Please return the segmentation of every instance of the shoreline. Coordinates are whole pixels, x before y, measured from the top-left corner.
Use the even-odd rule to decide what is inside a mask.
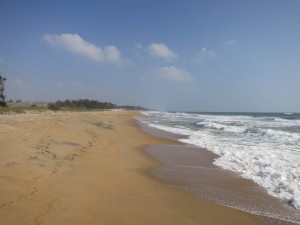
[[[160,168],[155,169],[151,171],[152,176],[162,181],[170,184],[184,191],[191,193],[196,196],[216,203],[222,205],[249,213],[262,218],[269,224],[300,224],[298,212],[285,203],[281,200],[269,195],[266,191],[252,180],[241,177],[239,174],[224,169],[213,164],[214,160],[220,157],[209,150],[193,145],[180,142],[179,140],[188,137],[183,135],[175,134],[154,128],[140,122],[140,126],[143,131],[152,135],[171,139],[177,141],[177,145],[150,145],[145,150],[150,156],[162,164]]]
[[[152,177],[148,172],[152,169],[158,168],[162,165],[149,156],[144,150],[147,145],[175,145],[176,141],[150,135],[141,131],[134,118],[138,113],[125,111],[117,112],[109,111],[105,112],[86,112],[29,114],[9,116],[0,116],[1,129],[0,134],[0,223],[13,225],[22,224],[59,225],[88,224],[130,224],[134,225],[147,224],[197,225],[202,224],[245,224],[266,224],[262,219],[254,215],[220,205],[200,198],[196,198],[189,193],[184,192]]]

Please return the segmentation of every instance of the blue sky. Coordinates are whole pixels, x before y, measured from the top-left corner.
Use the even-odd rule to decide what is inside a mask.
[[[267,111],[300,112],[300,1],[296,0],[249,1],[237,0],[184,1],[178,0],[150,1],[26,1],[0,0],[0,73],[7,77],[6,94],[8,99],[18,99],[34,101],[54,101],[60,99],[70,99],[87,98],[113,102],[120,105],[124,104],[137,105],[164,110],[201,111]]]

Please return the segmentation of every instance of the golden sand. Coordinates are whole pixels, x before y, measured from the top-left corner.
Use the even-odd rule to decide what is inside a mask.
[[[157,180],[148,175],[151,168],[159,167],[158,163],[151,159],[143,150],[148,144],[175,144],[171,141],[142,133],[133,119],[135,113],[131,112],[110,112],[57,113],[8,115],[0,115],[0,224],[7,225],[51,225],[124,225],[152,225],[227,224],[262,224],[262,219],[243,212],[218,205],[195,197]]]

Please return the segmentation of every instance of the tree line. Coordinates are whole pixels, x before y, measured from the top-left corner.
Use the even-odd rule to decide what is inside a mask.
[[[53,110],[58,110],[63,108],[67,108],[86,109],[90,109],[88,110],[95,109],[113,109],[117,107],[116,105],[110,102],[100,102],[96,100],[83,99],[75,100],[71,100],[67,99],[69,100],[61,101],[60,100],[53,103],[48,103],[47,108]]]
[[[100,110],[111,109],[120,109],[120,108],[128,110],[148,110],[148,109],[138,106],[127,106],[129,105],[121,106],[117,106],[117,105],[110,102],[100,102],[96,100],[82,99],[76,100],[72,100],[66,99],[68,100],[62,101],[60,100],[53,103],[49,103],[47,104],[47,108],[51,110],[59,110],[64,108],[77,109],[91,110],[96,109]],[[7,106],[6,97],[4,94],[5,88],[5,83],[7,79],[0,74],[0,106],[5,107]],[[16,103],[21,102],[21,100],[17,100]]]
[[[117,105],[110,102],[100,102],[96,100],[83,99],[75,100],[70,100],[69,99],[62,101],[60,100],[53,103],[48,103],[47,105],[48,109],[53,110],[70,109],[74,109],[93,110],[97,110],[116,109],[137,110],[146,110],[148,109],[138,106],[131,106],[127,105],[123,106],[117,106]]]

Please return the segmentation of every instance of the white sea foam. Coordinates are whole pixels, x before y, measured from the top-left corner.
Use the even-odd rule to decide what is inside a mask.
[[[147,124],[151,127],[155,128],[169,132],[176,134],[184,135],[188,135],[187,136],[192,134],[193,132],[193,131],[186,129],[180,128],[170,127],[154,124]]]
[[[269,194],[287,201],[299,210],[300,208],[300,184],[299,180],[300,174],[299,156],[291,153],[288,155],[280,150],[274,149],[270,152],[268,146],[263,147],[247,146],[226,141],[226,140],[212,135],[208,132],[203,132],[196,132],[187,139],[183,139],[180,141],[187,143],[197,145],[209,149],[220,156],[215,162],[215,164],[223,168],[238,172],[244,177],[252,179],[267,190]]]
[[[231,126],[223,124],[212,122],[198,122],[197,125],[205,127],[214,129],[221,130],[229,132],[233,132],[238,133],[245,132],[246,130],[246,128],[244,127],[235,126]]]
[[[290,120],[270,115],[260,116],[255,117],[247,115],[215,115],[199,114],[177,113],[152,113],[157,123],[149,125],[155,128],[178,134],[188,135],[188,138],[180,140],[185,143],[193,144],[207,149],[212,151],[220,156],[214,163],[222,168],[231,170],[240,173],[243,177],[252,179],[267,190],[270,195],[277,197],[286,201],[300,211],[300,120]]]

